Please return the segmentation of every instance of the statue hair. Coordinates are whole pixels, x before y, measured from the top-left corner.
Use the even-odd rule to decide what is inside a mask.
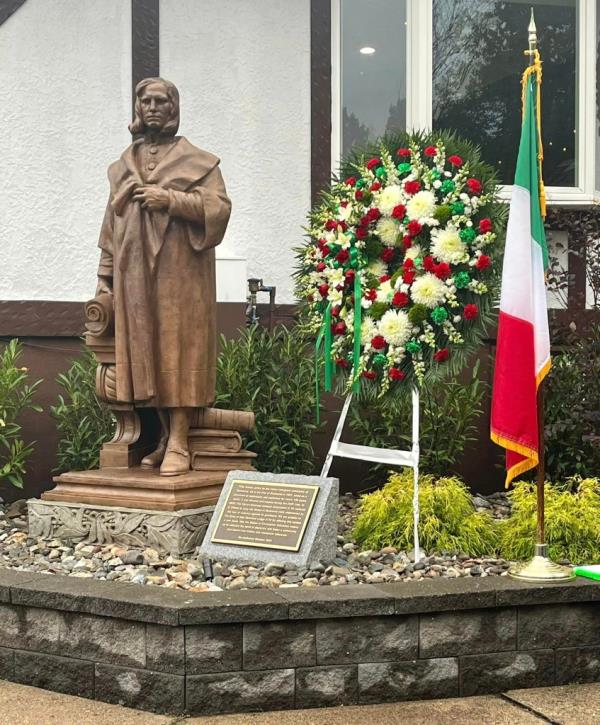
[[[141,80],[135,87],[135,95],[134,120],[129,126],[130,133],[134,136],[144,133],[145,127],[142,117],[141,103],[140,98],[144,89],[149,85],[153,83],[159,83],[163,85],[172,106],[171,114],[161,133],[164,135],[176,135],[179,125],[180,117],[179,92],[174,84],[166,80],[159,77],[154,77]]]

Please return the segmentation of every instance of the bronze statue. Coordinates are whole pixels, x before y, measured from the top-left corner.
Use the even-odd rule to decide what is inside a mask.
[[[159,78],[148,78],[138,83],[135,92],[135,117],[129,128],[135,140],[109,168],[110,195],[100,235],[101,256],[99,266],[97,295],[113,294],[114,309],[116,402],[157,409],[162,429],[156,449],[141,460],[142,469],[160,466],[160,475],[173,476],[190,471],[188,435],[192,410],[212,404],[215,395],[216,339],[215,248],[222,240],[232,211],[216,156],[193,146],[184,136],[176,136],[179,124],[179,92],[173,83]]]

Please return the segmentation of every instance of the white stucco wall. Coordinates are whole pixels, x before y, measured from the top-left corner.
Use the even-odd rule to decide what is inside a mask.
[[[0,186],[0,300],[87,300],[95,291],[98,234],[108,194],[106,167],[120,154],[131,138],[126,128],[131,112],[131,9],[128,0],[29,0],[0,27],[0,156],[3,165]]]
[[[301,242],[310,202],[310,31],[309,0],[160,0],[160,74],[175,83],[180,90],[182,107],[181,132],[193,143],[220,156],[227,188],[233,203],[233,213],[224,244],[235,255],[247,258],[248,276],[263,277],[265,284],[277,285],[277,303],[294,301],[292,274],[294,264],[293,248]]]

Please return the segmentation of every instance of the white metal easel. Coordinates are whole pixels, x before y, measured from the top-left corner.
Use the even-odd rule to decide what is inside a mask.
[[[322,469],[321,476],[327,477],[334,456],[363,460],[376,463],[383,463],[391,465],[399,465],[413,468],[413,509],[415,562],[421,559],[418,533],[419,515],[419,487],[418,483],[419,469],[419,393],[416,387],[412,391],[412,446],[410,451],[391,450],[345,443],[340,440],[352,398],[352,393],[346,397],[331,444]]]

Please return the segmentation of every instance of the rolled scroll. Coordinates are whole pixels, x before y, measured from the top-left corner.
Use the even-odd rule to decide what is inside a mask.
[[[86,329],[93,335],[98,336],[106,336],[114,334],[114,302],[112,294],[105,293],[99,295],[85,304]]]

